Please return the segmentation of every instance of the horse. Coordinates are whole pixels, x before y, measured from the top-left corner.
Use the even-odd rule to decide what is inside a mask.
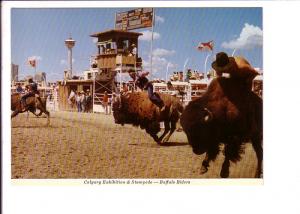
[[[35,97],[28,97],[25,101],[28,107],[24,110],[23,109],[23,105],[21,102],[21,97],[22,95],[18,93],[13,93],[15,94],[11,94],[11,110],[14,112],[11,114],[11,118],[15,117],[16,116],[20,113],[23,113],[29,111],[33,113],[34,115],[39,116],[43,113],[45,113],[47,117],[47,123],[49,126],[50,122],[50,114],[46,109],[46,103],[44,103],[40,98],[33,96]],[[40,113],[38,114],[35,113],[36,108],[40,110]]]
[[[40,100],[41,98],[41,102],[37,102],[36,105],[36,109],[33,109],[33,111],[30,111],[28,108],[28,112],[29,111],[35,115],[36,117],[40,117],[44,112],[43,113],[42,108],[43,106],[46,110],[47,96],[45,97],[41,97]],[[37,115],[36,110],[37,108],[39,111],[39,112]]]

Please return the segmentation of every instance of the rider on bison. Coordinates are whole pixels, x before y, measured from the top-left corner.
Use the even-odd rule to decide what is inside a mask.
[[[154,93],[153,90],[153,85],[148,79],[146,76],[150,73],[148,72],[135,72],[134,70],[130,70],[129,72],[129,76],[133,79],[136,85],[142,90],[147,90],[149,99],[151,100],[153,104],[154,104],[159,107],[160,112],[163,112],[165,110],[165,106],[164,103],[157,93]]]

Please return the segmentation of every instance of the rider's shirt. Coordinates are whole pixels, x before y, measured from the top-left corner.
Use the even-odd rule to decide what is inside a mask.
[[[38,89],[37,83],[33,82],[31,83],[30,84],[30,88],[32,92],[37,92],[38,91],[37,87]]]
[[[19,93],[23,93],[23,88],[20,86],[19,85],[16,89],[16,92]]]
[[[137,73],[137,77],[136,84],[139,88],[143,90],[143,89],[147,89],[147,88],[149,81],[147,77],[146,79],[146,75],[148,75],[148,72],[140,72],[142,73]]]

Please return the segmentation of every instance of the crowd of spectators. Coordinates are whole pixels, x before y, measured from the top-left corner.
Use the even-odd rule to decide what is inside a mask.
[[[200,72],[195,70],[193,71],[190,69],[189,68],[186,72],[185,77],[184,79],[184,75],[183,71],[173,72],[173,73],[170,78],[171,81],[184,81],[189,82],[189,80],[201,80],[205,78],[205,76],[208,78],[212,77],[211,76],[211,73],[209,72],[205,75],[205,73],[204,72]]]
[[[75,103],[77,108],[77,112],[91,112],[92,110],[92,99],[91,94],[89,90],[78,92],[80,91],[73,91],[72,89],[70,96],[69,95],[68,102],[71,104],[69,105],[73,105],[75,101]]]

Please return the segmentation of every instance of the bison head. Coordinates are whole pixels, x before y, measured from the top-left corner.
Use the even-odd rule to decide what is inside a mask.
[[[127,97],[122,96],[120,97],[118,97],[117,101],[114,102],[112,107],[114,119],[115,119],[115,123],[118,124],[124,125],[125,123],[129,123],[131,122],[130,115],[127,110],[128,108],[128,104],[126,98]]]
[[[211,144],[211,143],[215,137],[213,126],[214,122],[213,121],[213,115],[211,111],[206,108],[196,108],[189,108],[189,105],[183,113],[181,119],[181,124],[183,128],[183,129],[187,135],[189,143],[192,147],[195,154],[200,155],[206,152],[209,148]]]
[[[119,98],[114,102],[112,106],[113,114],[115,121],[115,123],[124,125],[124,113],[122,111],[122,102],[121,97],[117,97]]]

